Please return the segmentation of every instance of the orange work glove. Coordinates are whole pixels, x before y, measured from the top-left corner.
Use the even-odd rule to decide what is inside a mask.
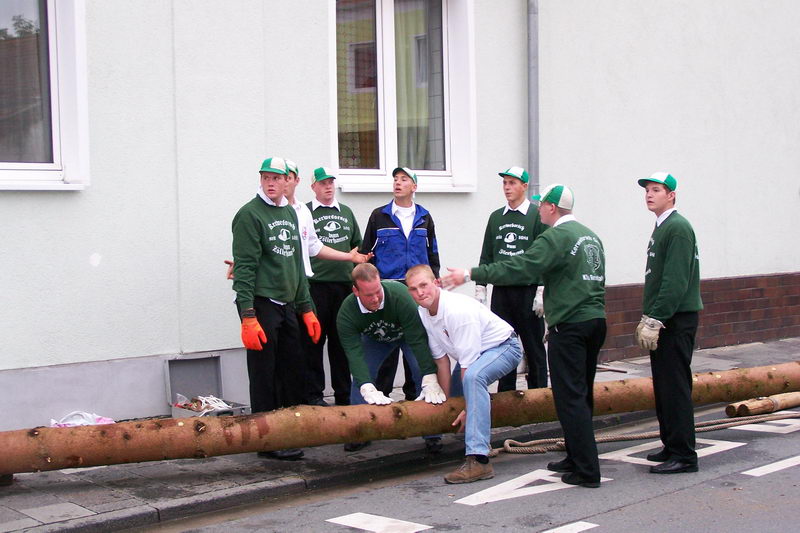
[[[267,338],[265,333],[258,321],[256,317],[243,317],[241,327],[241,336],[243,344],[247,349],[256,350],[262,350],[262,343],[266,345]]]
[[[318,320],[313,311],[309,311],[302,314],[302,318],[306,326],[308,334],[311,338],[314,343],[318,343],[321,336],[321,326]]]

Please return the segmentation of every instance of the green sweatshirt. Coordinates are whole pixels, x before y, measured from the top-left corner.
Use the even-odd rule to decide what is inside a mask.
[[[523,254],[533,243],[536,238],[548,228],[541,222],[536,206],[530,204],[525,215],[515,210],[510,210],[504,214],[505,207],[498,209],[490,215],[485,232],[479,265],[490,264]],[[534,285],[542,284],[537,281]],[[494,285],[503,285],[501,282]]]
[[[327,246],[338,251],[347,252],[361,245],[362,237],[360,229],[351,209],[347,205],[339,204],[339,210],[334,207],[319,206],[312,211],[312,204],[310,201],[307,205],[312,214],[315,230],[321,242]],[[351,262],[327,260],[311,257],[311,263],[314,275],[309,281],[314,282],[351,282],[350,274],[354,266]]]
[[[552,326],[562,323],[572,323],[605,317],[604,285],[605,281],[605,258],[602,242],[593,232],[573,219],[544,231],[526,252],[498,263],[479,266],[471,270],[472,279],[478,282],[495,283],[499,285],[517,285],[534,284],[540,278],[545,286],[544,299],[544,309],[548,324]]]
[[[375,381],[370,376],[365,360],[361,337],[366,336],[378,342],[388,343],[403,340],[410,346],[419,364],[422,376],[436,373],[436,367],[429,348],[427,335],[419,317],[416,304],[408,293],[406,286],[396,281],[382,281],[384,296],[383,308],[371,313],[362,313],[355,294],[350,294],[341,305],[337,319],[337,325],[341,344],[347,356],[352,376],[357,386]]]
[[[700,293],[699,254],[694,231],[688,220],[676,211],[670,214],[662,224],[654,229],[648,245],[643,302],[643,314],[664,322],[678,312],[697,311],[703,309]]]
[[[233,288],[237,295],[236,300],[242,310],[253,307],[254,295],[288,303],[294,303],[297,311],[302,313],[311,310],[309,291],[303,264],[297,216],[292,206],[281,207],[270,205],[257,196],[238,210],[232,222],[234,271]]]

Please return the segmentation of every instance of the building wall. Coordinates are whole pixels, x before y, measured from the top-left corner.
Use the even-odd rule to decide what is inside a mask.
[[[14,398],[14,418],[1,422],[0,429],[37,425],[77,409],[119,418],[167,413],[163,360],[204,351],[221,356],[224,395],[233,401],[247,401],[245,372],[230,282],[224,279],[223,259],[230,257],[230,222],[235,211],[255,193],[259,161],[270,154],[289,157],[301,165],[301,198],[311,199],[307,176],[316,165],[336,166],[332,61],[333,3],[241,0],[222,9],[218,2],[180,0],[150,3],[145,11],[137,2],[89,0],[86,19],[92,186],[81,192],[0,192],[0,266],[0,388]],[[792,170],[798,167],[800,68],[796,59],[800,6],[792,2],[707,1],[605,2],[540,0],[539,4],[541,183],[565,182],[576,190],[576,215],[599,233],[606,245],[609,285],[641,283],[645,247],[653,222],[634,179],[657,170],[671,170],[680,182],[678,207],[694,224],[700,244],[702,277],[714,278],[796,271],[800,253],[793,245],[799,191]],[[486,217],[504,202],[497,171],[527,162],[527,1],[468,1],[474,27],[478,181],[475,193],[417,195],[436,221],[443,267],[476,265]],[[338,198],[352,207],[363,227],[372,208],[390,201],[389,193],[346,193]],[[761,227],[765,207],[770,217],[768,235]]]

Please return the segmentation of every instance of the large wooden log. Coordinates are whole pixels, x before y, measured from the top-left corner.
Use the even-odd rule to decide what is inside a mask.
[[[453,431],[451,423],[464,405],[462,398],[454,398],[441,405],[433,405],[422,402],[402,402],[384,406],[315,407],[303,406],[247,416],[164,419],[70,428],[40,428],[0,432],[0,477],[15,473],[184,458],[200,458],[230,454],[359,441],[405,438]],[[800,390],[800,361],[777,365],[695,374],[693,398],[696,405],[738,400]],[[551,389],[535,389],[494,394],[492,401],[492,426],[514,426],[556,420]],[[654,405],[651,378],[639,378],[599,383],[594,388],[595,414],[599,415],[652,409]]]

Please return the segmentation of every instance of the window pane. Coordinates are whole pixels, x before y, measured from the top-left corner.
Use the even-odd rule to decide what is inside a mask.
[[[337,68],[338,142],[340,168],[374,169],[379,168],[376,30],[376,9],[375,0],[336,0]]]
[[[0,162],[53,162],[50,104],[48,41],[46,0],[1,0],[0,5]]]
[[[442,16],[442,0],[395,0],[395,45],[397,104],[398,165],[416,169],[445,170],[444,108],[443,75]]]

